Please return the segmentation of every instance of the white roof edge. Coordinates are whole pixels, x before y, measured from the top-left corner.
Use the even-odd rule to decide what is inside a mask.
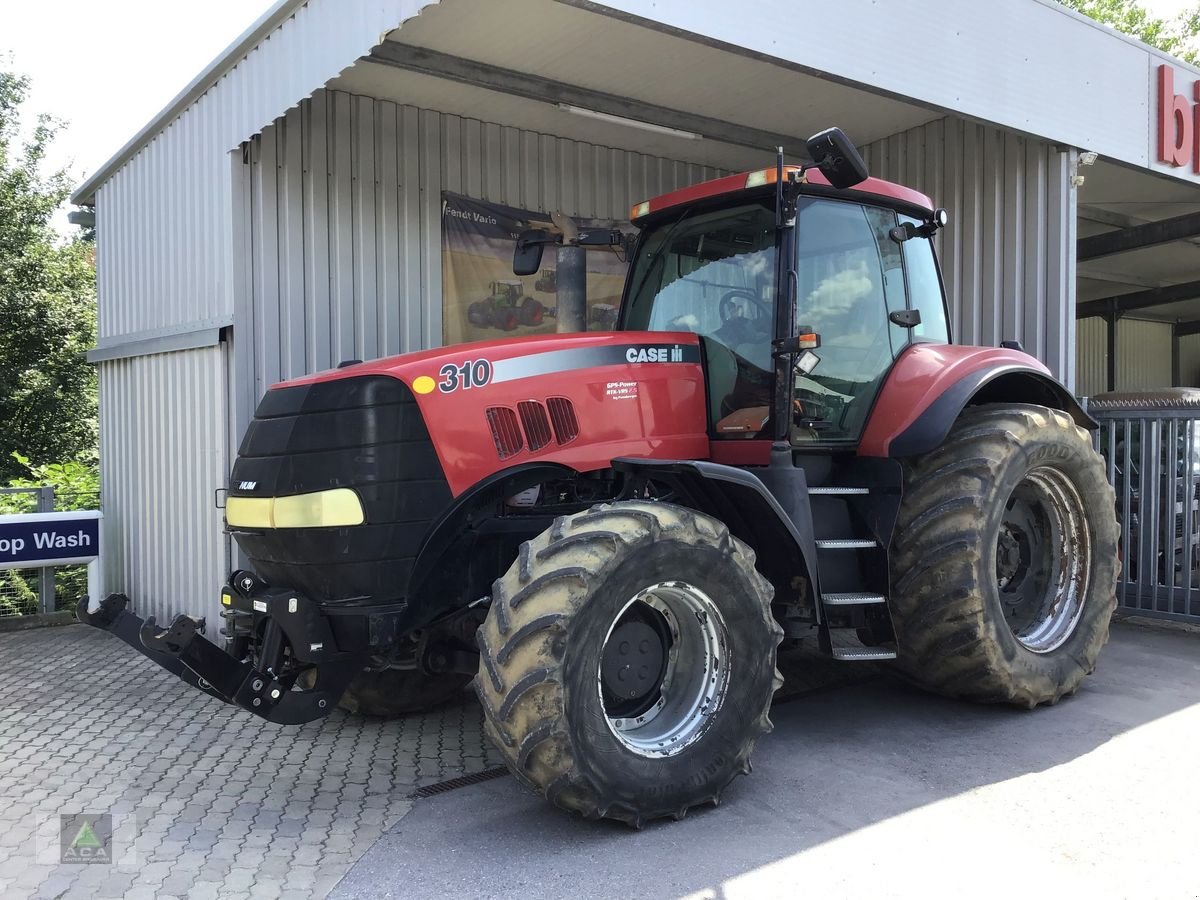
[[[215,84],[227,71],[299,9],[307,4],[308,0],[276,0],[275,4],[206,67],[173,99],[93,174],[86,179],[71,195],[71,203],[78,205],[92,204],[98,189],[172,121]]]
[[[1179,68],[1189,70],[1200,77],[1200,67],[1189,63],[1167,52],[1147,44],[1142,41],[1115,28],[1099,22],[1077,11],[1065,6],[1057,0],[1033,0],[1044,6],[1049,7],[1086,25],[1099,30],[1126,43],[1130,44]]]

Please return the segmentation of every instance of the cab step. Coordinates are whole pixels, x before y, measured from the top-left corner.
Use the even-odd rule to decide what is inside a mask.
[[[871,549],[878,546],[875,540],[868,539],[827,539],[815,541],[817,548],[823,550],[850,550]]]
[[[897,655],[895,651],[883,648],[851,648],[834,646],[831,653],[835,659],[847,661],[878,661],[895,659]]]
[[[853,606],[881,604],[886,603],[886,599],[882,594],[862,593],[827,593],[821,597],[824,606]]]

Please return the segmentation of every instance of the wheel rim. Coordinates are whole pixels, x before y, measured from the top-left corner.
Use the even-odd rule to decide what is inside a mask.
[[[1030,470],[1008,499],[996,548],[996,568],[997,582],[1006,622],[1019,642],[1033,653],[1048,653],[1060,647],[1074,632],[1080,619],[1087,594],[1091,549],[1083,504],[1071,480],[1061,471],[1046,466]]]
[[[622,745],[637,755],[652,758],[670,757],[681,752],[700,738],[723,701],[730,681],[727,660],[728,633],[719,609],[707,594],[685,581],[660,582],[641,591],[621,608],[608,629],[597,669],[597,686],[609,729]]]

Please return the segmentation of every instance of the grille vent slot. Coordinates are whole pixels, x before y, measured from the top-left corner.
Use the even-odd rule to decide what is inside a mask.
[[[550,422],[545,409],[541,403],[534,401],[520,401],[517,406],[521,422],[530,451],[537,451],[551,442],[552,438]]]
[[[562,397],[552,397],[546,400],[556,441],[560,445],[566,444],[578,437],[579,431],[578,422],[573,404],[569,399]]]
[[[516,412],[510,408],[504,407],[491,407],[486,409],[486,417],[491,431],[499,458],[504,460],[522,451],[524,443]]]

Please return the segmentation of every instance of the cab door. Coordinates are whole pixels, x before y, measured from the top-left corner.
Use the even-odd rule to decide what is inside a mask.
[[[796,416],[792,432],[793,443],[856,443],[884,376],[911,338],[907,329],[889,322],[889,313],[906,307],[905,273],[901,247],[889,235],[898,222],[894,210],[851,202],[808,197],[799,202],[797,222],[797,282],[795,323],[820,335],[819,362],[807,373],[795,373]]]

